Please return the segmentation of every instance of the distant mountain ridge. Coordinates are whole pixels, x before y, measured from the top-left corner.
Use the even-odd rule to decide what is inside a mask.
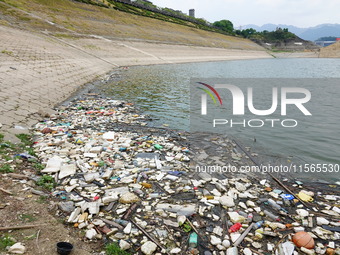
[[[330,36],[340,37],[340,24],[321,24],[314,27],[304,28],[297,27],[292,25],[278,24],[272,24],[268,23],[270,24],[265,24],[261,26],[254,25],[252,24],[246,25],[241,28],[242,29],[252,28],[258,31],[263,31],[265,30],[270,31],[274,31],[277,27],[284,28],[288,28],[288,30],[303,39],[306,40],[314,41],[321,37],[325,37]]]

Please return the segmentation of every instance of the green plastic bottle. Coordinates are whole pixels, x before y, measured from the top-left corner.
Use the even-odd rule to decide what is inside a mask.
[[[198,235],[194,232],[193,231],[190,235],[189,240],[189,246],[193,248],[197,247],[198,243]]]

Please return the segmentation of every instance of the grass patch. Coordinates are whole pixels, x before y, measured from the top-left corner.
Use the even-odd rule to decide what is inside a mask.
[[[43,196],[41,196],[37,199],[37,203],[42,204],[43,204],[47,202],[47,197]]]
[[[34,163],[33,165],[34,169],[38,170],[39,171],[43,170],[45,167],[45,165],[40,163]]]
[[[13,52],[11,51],[3,50],[0,52],[9,56],[13,56]]]
[[[15,244],[15,242],[13,238],[7,235],[3,235],[5,236],[1,236],[0,239],[0,251],[5,251],[6,247],[11,246],[14,244]]]
[[[189,44],[204,46],[212,46],[224,48],[230,48],[256,50],[261,48],[255,44],[247,40],[218,33],[212,33],[207,31],[216,31],[210,27],[204,27],[203,25],[167,16],[160,13],[154,13],[131,6],[109,0],[94,0],[84,1],[89,3],[91,1],[91,5],[68,0],[60,0],[56,1],[46,0],[5,0],[6,3],[15,3],[23,9],[31,13],[35,13],[52,21],[61,27],[57,27],[32,17],[30,21],[23,22],[19,20],[18,13],[11,13],[0,10],[6,19],[12,20],[15,19],[12,23],[18,22],[34,30],[42,31],[46,29],[54,33],[69,34],[61,26],[69,28],[81,34],[95,34],[110,37],[145,39],[151,40]],[[102,8],[92,4],[97,3],[101,1],[112,8]],[[5,5],[0,5],[0,9]],[[207,30],[198,30],[196,28]]]
[[[15,136],[20,140],[23,145],[28,146],[32,145],[31,135],[25,134],[19,134]]]
[[[14,171],[11,166],[11,165],[6,163],[4,164],[0,167],[0,173],[10,173]]]
[[[31,146],[33,145],[32,136],[28,134],[19,134],[15,136],[22,142],[18,145],[22,150],[26,150],[28,154],[35,157],[37,156],[34,150]]]
[[[82,46],[87,49],[94,50],[100,50],[100,47],[97,46],[92,44],[89,44]]]
[[[37,233],[27,236],[24,237],[24,240],[33,240],[37,238],[37,234],[39,233]]]
[[[19,16],[21,17],[18,17],[20,21],[30,21],[31,19],[31,18],[23,16]]]
[[[72,35],[63,33],[55,33],[54,36],[58,38],[74,39],[76,39],[76,37]],[[66,21],[65,23],[67,23]]]
[[[117,243],[110,243],[112,244],[108,244],[105,249],[107,255],[130,255],[130,253],[120,249],[120,248]]]
[[[54,188],[56,184],[52,176],[48,175],[44,175],[37,181],[37,185],[40,186],[45,189],[50,191]]]
[[[37,220],[33,215],[29,214],[22,214],[18,216],[18,217],[21,221],[26,223],[28,222],[32,222]]]
[[[37,158],[37,156],[34,150],[32,136],[28,134],[22,134],[16,135],[20,142],[21,143],[15,144],[4,140],[4,135],[0,133],[0,173],[7,173],[14,172],[14,170],[21,167],[26,167],[24,168],[30,167],[34,168],[38,173],[45,168],[45,165],[40,163]],[[41,185],[49,190],[53,188],[54,182],[48,179],[43,179]],[[14,163],[19,163],[19,165],[15,166]]]

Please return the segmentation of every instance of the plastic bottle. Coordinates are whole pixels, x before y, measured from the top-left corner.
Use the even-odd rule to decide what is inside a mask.
[[[292,205],[291,203],[290,200],[284,199],[284,205],[287,207],[293,206]]]
[[[281,221],[279,217],[266,210],[264,210],[264,214],[268,216],[270,218],[276,221]]]
[[[139,183],[141,181],[142,175],[140,174],[138,174],[137,178],[136,183]]]
[[[241,211],[237,211],[238,214],[246,218],[249,216],[245,213],[246,212]]]
[[[228,233],[232,233],[238,231],[242,226],[242,224],[238,222],[239,223],[236,223],[232,226],[230,227],[228,231],[230,232]]]
[[[253,228],[254,230],[259,228],[263,225],[264,221],[260,221],[256,222],[253,226]]]
[[[163,147],[161,145],[157,144],[155,144],[154,147],[156,150],[161,150]]]
[[[204,189],[203,190],[203,195],[206,196],[210,195],[210,192],[208,190]]]
[[[141,172],[142,177],[147,180],[148,179],[149,179],[148,175],[144,172]]]
[[[133,188],[133,192],[137,194],[138,195],[144,195],[144,192],[140,189],[137,188]]]
[[[269,200],[267,201],[269,205],[273,208],[277,210],[281,210],[281,206],[277,204],[274,200],[271,199],[267,199]]]
[[[123,226],[127,226],[129,222],[129,221],[124,220],[120,219],[115,219],[115,222]]]
[[[161,196],[162,194],[163,193],[156,192],[154,193],[150,193],[149,196],[151,198],[157,198]]]
[[[189,237],[189,247],[195,248],[196,246],[197,248],[198,242],[198,237],[197,233],[193,232],[192,232]]]
[[[247,222],[249,222],[249,223],[253,221],[253,214],[251,213],[249,214],[248,214],[247,218]]]

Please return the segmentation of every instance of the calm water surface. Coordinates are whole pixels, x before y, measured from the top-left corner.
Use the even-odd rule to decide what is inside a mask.
[[[169,128],[189,130],[189,111],[190,91],[189,87],[191,78],[340,78],[340,60],[336,59],[264,59],[262,60],[251,60],[182,64],[133,67],[122,72],[122,78],[102,86],[106,94],[115,98],[134,102],[146,113],[157,119],[153,125],[169,124]],[[303,163],[315,163],[340,164],[340,84],[331,87],[319,86],[308,87],[308,83],[301,86],[307,88],[312,92],[313,105],[311,110],[313,117],[308,119],[301,128],[292,130],[282,129],[263,129],[237,128],[229,129],[227,133],[253,148],[254,147],[263,154],[286,158],[291,157]],[[340,180],[340,172],[331,174],[300,174],[305,178],[332,180]],[[271,101],[266,104],[271,106]],[[253,142],[256,137],[256,143]]]

